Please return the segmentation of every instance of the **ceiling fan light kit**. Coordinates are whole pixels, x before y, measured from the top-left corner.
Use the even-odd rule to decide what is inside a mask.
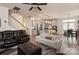
[[[39,6],[35,7],[32,6],[29,10],[30,11],[33,9],[38,9],[40,12],[42,10]]]

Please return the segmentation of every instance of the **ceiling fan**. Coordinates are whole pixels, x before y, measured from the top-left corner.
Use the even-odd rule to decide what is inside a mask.
[[[33,5],[29,8],[29,11],[30,11],[35,8],[38,9],[40,12],[42,9],[39,7],[40,5],[47,5],[47,3],[22,3],[22,4],[26,4],[26,5]],[[34,6],[34,5],[36,5]],[[35,6],[37,6],[35,7]]]

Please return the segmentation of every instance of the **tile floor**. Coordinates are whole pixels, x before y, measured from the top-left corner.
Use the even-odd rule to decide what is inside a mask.
[[[78,39],[77,39],[74,37],[68,37],[70,38],[66,37],[62,37],[62,45],[60,50],[58,51],[64,53],[68,55],[79,55],[79,50]]]

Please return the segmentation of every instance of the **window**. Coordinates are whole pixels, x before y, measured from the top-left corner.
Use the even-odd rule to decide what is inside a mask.
[[[74,29],[72,30],[76,29],[74,27],[75,23],[75,19],[70,19],[68,20],[63,20],[63,30]]]

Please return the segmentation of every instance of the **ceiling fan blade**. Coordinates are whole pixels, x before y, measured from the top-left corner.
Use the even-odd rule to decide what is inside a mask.
[[[41,8],[40,7],[36,7],[39,8],[37,9],[41,11]]]
[[[33,5],[29,10],[30,12],[33,8]]]

